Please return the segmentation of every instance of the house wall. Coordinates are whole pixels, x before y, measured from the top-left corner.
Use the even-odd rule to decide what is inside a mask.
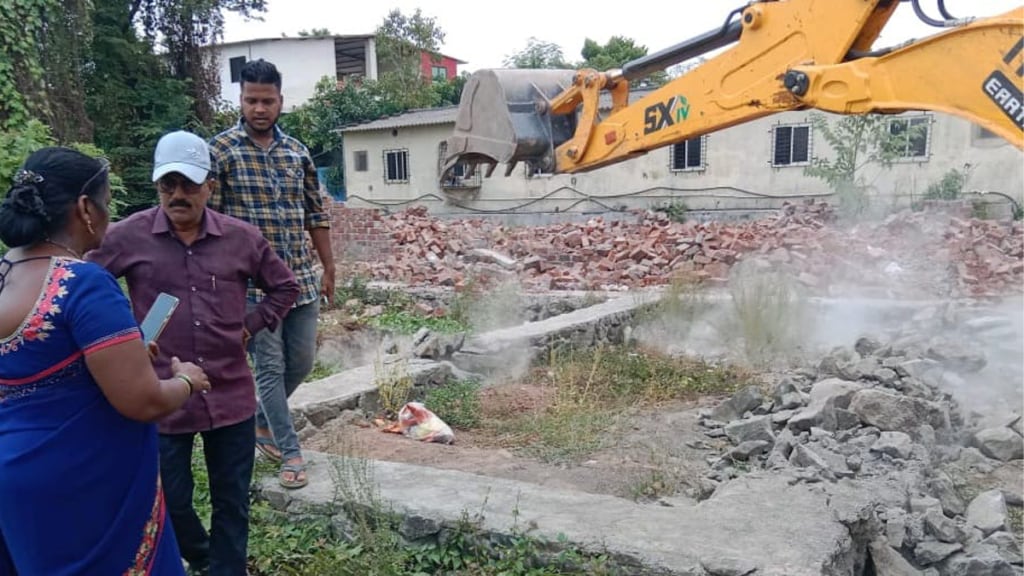
[[[771,167],[773,127],[779,124],[804,123],[809,119],[805,112],[788,112],[707,135],[704,170],[689,172],[670,171],[670,147],[655,150],[646,155],[583,174],[526,176],[521,165],[507,178],[501,165],[490,179],[482,179],[482,187],[474,191],[443,192],[438,185],[439,144],[450,135],[454,124],[344,133],[348,206],[357,207],[425,205],[436,214],[499,210],[540,213],[575,211],[599,212],[612,208],[643,208],[680,200],[691,210],[764,210],[776,208],[783,200],[832,196],[826,181],[805,176],[803,166]],[[998,138],[982,138],[979,130],[968,122],[951,116],[933,115],[926,160],[899,162],[890,169],[869,169],[864,171],[876,207],[906,206],[951,169],[971,168],[967,188],[1000,191],[1020,199],[1024,182],[1024,164],[1020,150]],[[383,151],[404,148],[409,150],[410,178],[407,183],[384,183]],[[827,157],[832,154],[826,140],[811,130],[811,156]],[[354,172],[352,155],[361,149],[368,152],[368,171]]]
[[[282,91],[284,98],[284,111],[288,112],[310,99],[314,93],[316,83],[324,76],[336,76],[334,40],[331,36],[323,38],[300,38],[250,42],[227,45],[218,47],[218,64],[220,72],[221,97],[234,105],[240,100],[240,84],[231,82],[230,67],[230,58],[244,56],[249,61],[261,58],[273,63],[282,74]]]
[[[457,77],[457,63],[453,58],[446,56],[441,56],[439,60],[435,61],[433,55],[427,52],[421,52],[421,71],[424,77],[428,78],[432,78],[432,70],[433,66],[443,66],[446,70],[446,78],[451,79]]]

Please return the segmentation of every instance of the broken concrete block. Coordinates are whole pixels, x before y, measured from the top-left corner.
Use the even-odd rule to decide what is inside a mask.
[[[711,418],[718,421],[727,422],[741,418],[745,413],[758,407],[763,403],[764,398],[760,390],[757,386],[747,386],[737,392],[731,397],[714,408],[711,413]]]
[[[905,433],[896,431],[883,431],[870,449],[870,451],[888,455],[891,457],[901,459],[908,459],[911,455],[913,448],[913,443],[909,435]]]
[[[886,431],[899,431],[911,434],[922,424],[926,423],[936,428],[946,428],[948,421],[946,411],[936,403],[874,389],[865,389],[854,393],[849,409],[858,415],[864,424]]]
[[[938,472],[935,477],[930,480],[928,484],[934,496],[940,501],[943,511],[946,515],[953,516],[962,515],[966,509],[966,505],[960,497],[952,481],[948,475],[943,472]]]
[[[766,442],[770,445],[775,443],[775,437],[772,431],[770,416],[757,416],[744,420],[738,420],[731,422],[725,426],[725,433],[733,444],[737,445],[744,442],[760,440]]]
[[[829,378],[813,385],[810,394],[810,400],[807,407],[802,410],[789,420],[787,426],[794,431],[804,431],[816,426],[828,430],[833,431],[837,429],[835,408],[847,409],[853,395],[864,388],[861,384],[836,378]]]
[[[940,562],[956,552],[962,550],[962,545],[958,543],[947,543],[935,541],[926,541],[917,544],[914,549],[914,556],[917,562],[922,565],[928,565]]]
[[[927,511],[923,517],[924,524],[927,531],[929,533],[941,542],[952,543],[958,540],[959,533],[958,528],[955,522],[949,518],[945,516],[941,509],[932,508]]]
[[[974,439],[976,444],[983,454],[992,458],[1002,461],[1006,461],[1024,458],[1024,438],[1008,427],[986,428],[975,434]]]
[[[994,549],[999,557],[1011,564],[1015,564],[1019,565],[1024,563],[1021,546],[1010,532],[1001,531],[993,533],[980,542],[980,546],[985,546]],[[969,548],[968,553],[973,554],[977,552],[973,549]]]
[[[869,544],[869,551],[872,563],[875,569],[874,573],[878,576],[920,576],[921,572],[916,569],[893,548],[891,544],[880,538],[877,538]]]
[[[995,489],[981,493],[972,500],[968,506],[965,514],[968,525],[976,527],[982,531],[986,536],[991,533],[1005,528],[1007,524],[1008,512],[1002,490]]]

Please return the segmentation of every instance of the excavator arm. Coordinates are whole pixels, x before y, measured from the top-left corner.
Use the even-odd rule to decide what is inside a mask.
[[[955,115],[981,126],[1024,149],[1024,6],[998,16],[975,20],[952,20],[938,0],[945,21],[930,21],[946,29],[930,37],[873,53],[870,49],[900,3],[896,0],[760,0],[734,11],[719,29],[624,65],[621,70],[482,70],[472,75],[464,89],[453,134],[448,139],[442,174],[457,164],[486,165],[489,177],[498,163],[507,163],[506,176],[520,160],[545,173],[579,173],[623,161],[656,149],[783,111],[813,109],[841,114],[894,113],[925,109]],[[721,53],[635,101],[629,102],[630,82],[684,60],[731,45]],[[917,1],[913,0],[915,11],[925,20]]]

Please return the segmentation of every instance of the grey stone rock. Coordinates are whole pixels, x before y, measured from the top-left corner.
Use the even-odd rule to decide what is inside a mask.
[[[949,476],[943,472],[938,472],[935,477],[928,481],[928,485],[934,495],[940,502],[944,513],[950,516],[955,516],[962,515],[966,509],[966,506],[956,490],[955,486]]]
[[[902,547],[906,538],[907,530],[907,516],[904,510],[897,508],[891,508],[886,511],[885,530],[885,536],[890,546],[898,550]]]
[[[920,515],[924,515],[928,510],[935,509],[941,510],[941,503],[938,499],[927,496],[912,497],[909,502],[911,514]]]
[[[891,386],[898,380],[898,376],[896,372],[890,368],[883,368],[885,367],[875,370],[874,375],[874,379],[878,381],[885,386]]]
[[[853,395],[849,409],[858,415],[863,423],[877,428],[883,431],[900,431],[910,434],[917,430],[920,425],[927,423],[936,428],[946,428],[948,418],[942,407],[934,403],[876,389],[863,389]]]
[[[978,372],[986,366],[987,362],[984,354],[960,343],[955,343],[948,341],[933,343],[926,352],[929,359],[939,361],[944,366],[961,372],[970,373]]]
[[[305,415],[309,422],[316,427],[321,427],[326,423],[340,416],[341,410],[336,406],[324,404],[312,407],[306,410]]]
[[[962,545],[958,543],[947,543],[935,541],[925,541],[917,544],[914,549],[914,556],[916,561],[922,565],[928,565],[940,562],[956,552],[962,550]]]
[[[818,470],[829,470],[828,462],[815,452],[811,450],[806,446],[801,444],[794,447],[789,460],[792,465],[803,468],[812,468]]]
[[[940,509],[933,508],[924,513],[923,520],[927,532],[942,542],[949,543],[957,542],[959,534],[958,528],[955,522],[944,515]]]
[[[993,550],[986,549],[976,554],[969,555],[962,553],[956,554],[948,558],[943,564],[941,572],[944,576],[1015,576],[1016,572],[1010,564],[1004,560]]]
[[[788,392],[782,395],[776,403],[776,407],[782,410],[788,410],[802,407],[804,403],[803,395],[798,390],[793,392]]]
[[[416,541],[428,537],[433,536],[440,532],[442,527],[436,520],[416,515],[408,515],[403,518],[399,527],[399,532],[407,541]]]
[[[849,430],[860,426],[860,419],[856,414],[848,410],[840,408],[836,408],[834,411],[836,422],[836,430]]]
[[[863,464],[863,459],[858,455],[854,454],[846,457],[846,464],[849,470],[853,472],[857,472],[862,468]]]
[[[757,416],[743,420],[738,420],[731,422],[725,426],[725,433],[729,439],[733,444],[738,445],[744,442],[761,440],[773,445],[776,437],[772,431],[770,416]]]
[[[1024,438],[1008,427],[982,429],[973,436],[976,444],[983,454],[990,457],[1004,462],[1011,460],[1024,458]]]
[[[809,405],[790,419],[787,426],[795,431],[808,430],[814,426],[830,430],[836,430],[836,417],[834,412],[836,408],[846,409],[849,405],[851,397],[856,393],[863,389],[863,385],[853,382],[836,378],[830,378],[817,383],[811,388]]]
[[[782,425],[786,423],[797,411],[790,409],[781,410],[772,414],[771,420],[774,425]]]
[[[908,459],[912,453],[913,443],[909,435],[905,433],[896,431],[883,431],[870,449],[870,451],[888,455],[891,457],[901,459]]]
[[[869,543],[869,551],[876,576],[920,576],[921,572],[916,569],[891,546],[891,542],[887,544],[883,539],[876,539]]]
[[[846,457],[830,450],[818,444],[808,444],[807,448],[819,456],[827,465],[827,470],[836,477],[845,478],[853,476],[853,471],[848,468]]]
[[[996,551],[1000,558],[1011,564],[1020,564],[1024,563],[1021,546],[1010,532],[1000,531],[993,533],[981,541],[981,545],[989,547]],[[969,548],[968,552],[972,552]]]
[[[883,347],[883,343],[876,338],[864,336],[857,339],[854,345],[854,351],[862,357],[866,357],[873,354],[878,351]]]
[[[1008,516],[1008,512],[1002,490],[995,489],[983,492],[974,498],[967,507],[965,515],[967,524],[978,528],[986,535],[1006,527]]]
[[[711,415],[713,419],[724,422],[727,422],[741,418],[745,413],[754,409],[761,405],[764,399],[760,389],[756,386],[747,386],[737,392],[731,397],[714,408]]]
[[[782,410],[794,408],[802,405],[802,401],[799,388],[792,378],[783,377],[776,385],[772,392],[772,399],[774,402],[776,410]]]
[[[727,453],[731,458],[742,461],[746,461],[753,457],[758,456],[768,451],[771,446],[769,442],[762,440],[750,440],[742,442]]]

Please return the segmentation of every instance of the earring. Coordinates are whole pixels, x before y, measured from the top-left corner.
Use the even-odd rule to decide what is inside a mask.
[[[90,235],[95,236],[95,233],[91,220],[87,220],[86,222],[88,231],[89,231]]]

